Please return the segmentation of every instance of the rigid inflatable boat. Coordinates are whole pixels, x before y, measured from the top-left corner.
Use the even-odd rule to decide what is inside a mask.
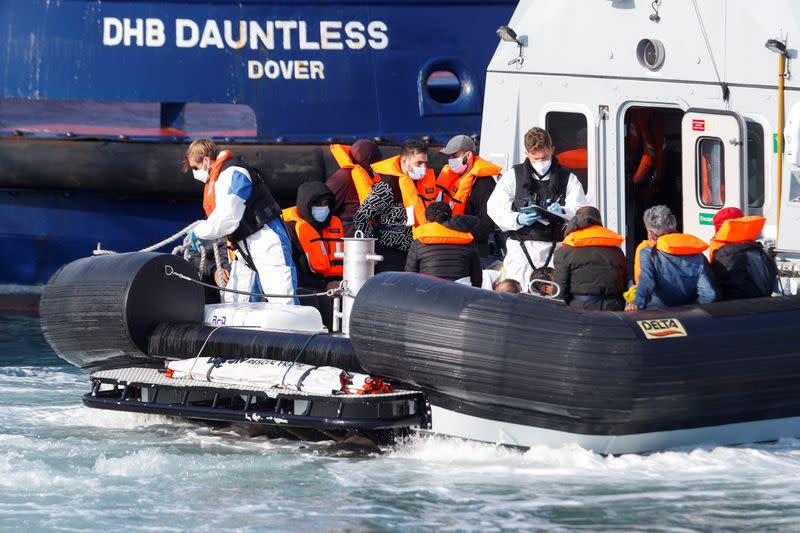
[[[69,362],[92,371],[92,390],[83,400],[90,407],[156,413],[208,421],[248,422],[285,430],[332,436],[366,433],[386,439],[412,429],[513,446],[578,444],[601,453],[645,452],[689,445],[747,443],[800,435],[800,353],[793,328],[800,316],[800,297],[785,296],[635,313],[595,312],[573,309],[555,300],[488,291],[411,273],[383,273],[363,283],[351,303],[345,335],[326,332],[314,308],[254,304],[249,313],[264,313],[260,328],[252,316],[250,327],[229,326],[236,313],[205,306],[201,287],[165,274],[168,267],[187,276],[196,276],[191,266],[179,257],[152,253],[133,253],[80,259],[57,272],[43,292],[41,308],[43,332],[55,351]],[[267,383],[219,382],[202,377],[222,361],[257,359],[337,370],[343,375],[367,374],[382,377],[397,389],[381,394],[354,394],[352,390],[310,390]],[[170,376],[159,370],[165,359],[185,359],[182,376]],[[199,362],[198,379],[188,379],[185,370]],[[296,323],[279,317],[296,311]],[[345,240],[345,278],[349,265]]]

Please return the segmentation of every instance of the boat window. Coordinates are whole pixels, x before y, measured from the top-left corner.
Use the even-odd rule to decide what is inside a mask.
[[[792,170],[791,173],[792,179],[791,177],[790,194],[789,199],[790,203],[800,203],[800,171],[796,170]]]
[[[582,185],[585,193],[588,193],[588,159],[587,120],[586,116],[580,113],[568,112],[548,112],[545,118],[545,128],[550,134],[554,144],[555,154],[560,164],[572,170]]]
[[[720,208],[724,206],[725,200],[724,171],[723,159],[724,151],[722,141],[717,138],[702,138],[698,140],[696,157],[697,165],[696,177],[699,202],[701,206],[711,208]]]
[[[429,74],[426,82],[426,86],[431,99],[440,104],[447,104],[455,102],[461,94],[462,87],[461,82],[454,72],[446,70],[437,70]]]
[[[765,190],[764,178],[765,174],[764,133],[763,127],[759,123],[749,120],[746,121],[747,131],[747,155],[748,159],[747,164],[748,204],[749,208],[760,208],[764,206]]]

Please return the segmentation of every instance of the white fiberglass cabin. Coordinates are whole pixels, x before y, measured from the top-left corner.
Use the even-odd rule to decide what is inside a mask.
[[[800,42],[800,3],[796,0],[747,1],[737,0],[558,0],[521,0],[498,46],[488,69],[481,142],[482,155],[507,169],[524,159],[523,135],[533,125],[545,127],[551,134],[563,164],[573,168],[584,184],[588,197],[602,212],[607,225],[626,237],[625,250],[630,262],[635,246],[646,237],[641,214],[651,205],[666,204],[675,212],[681,230],[707,240],[713,236],[712,216],[721,208],[733,206],[768,219],[762,237],[774,244],[783,260],[800,260],[800,69],[794,74]],[[796,265],[783,263],[784,275],[796,276]]]

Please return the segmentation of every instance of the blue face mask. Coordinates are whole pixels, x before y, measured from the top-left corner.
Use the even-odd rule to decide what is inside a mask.
[[[327,206],[312,206],[311,209],[312,218],[318,222],[322,222],[326,221],[330,213],[330,208]]]

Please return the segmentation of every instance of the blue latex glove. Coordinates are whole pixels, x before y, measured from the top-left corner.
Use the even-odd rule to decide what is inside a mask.
[[[538,220],[542,218],[540,214],[535,212],[530,213],[522,213],[518,214],[517,221],[520,224],[524,226],[529,226]]]
[[[197,237],[193,230],[186,235],[190,240],[192,249],[199,254],[203,253],[205,241]]]
[[[560,203],[556,202],[554,202],[548,206],[547,210],[550,212],[558,213],[562,214],[566,213],[564,208]]]

